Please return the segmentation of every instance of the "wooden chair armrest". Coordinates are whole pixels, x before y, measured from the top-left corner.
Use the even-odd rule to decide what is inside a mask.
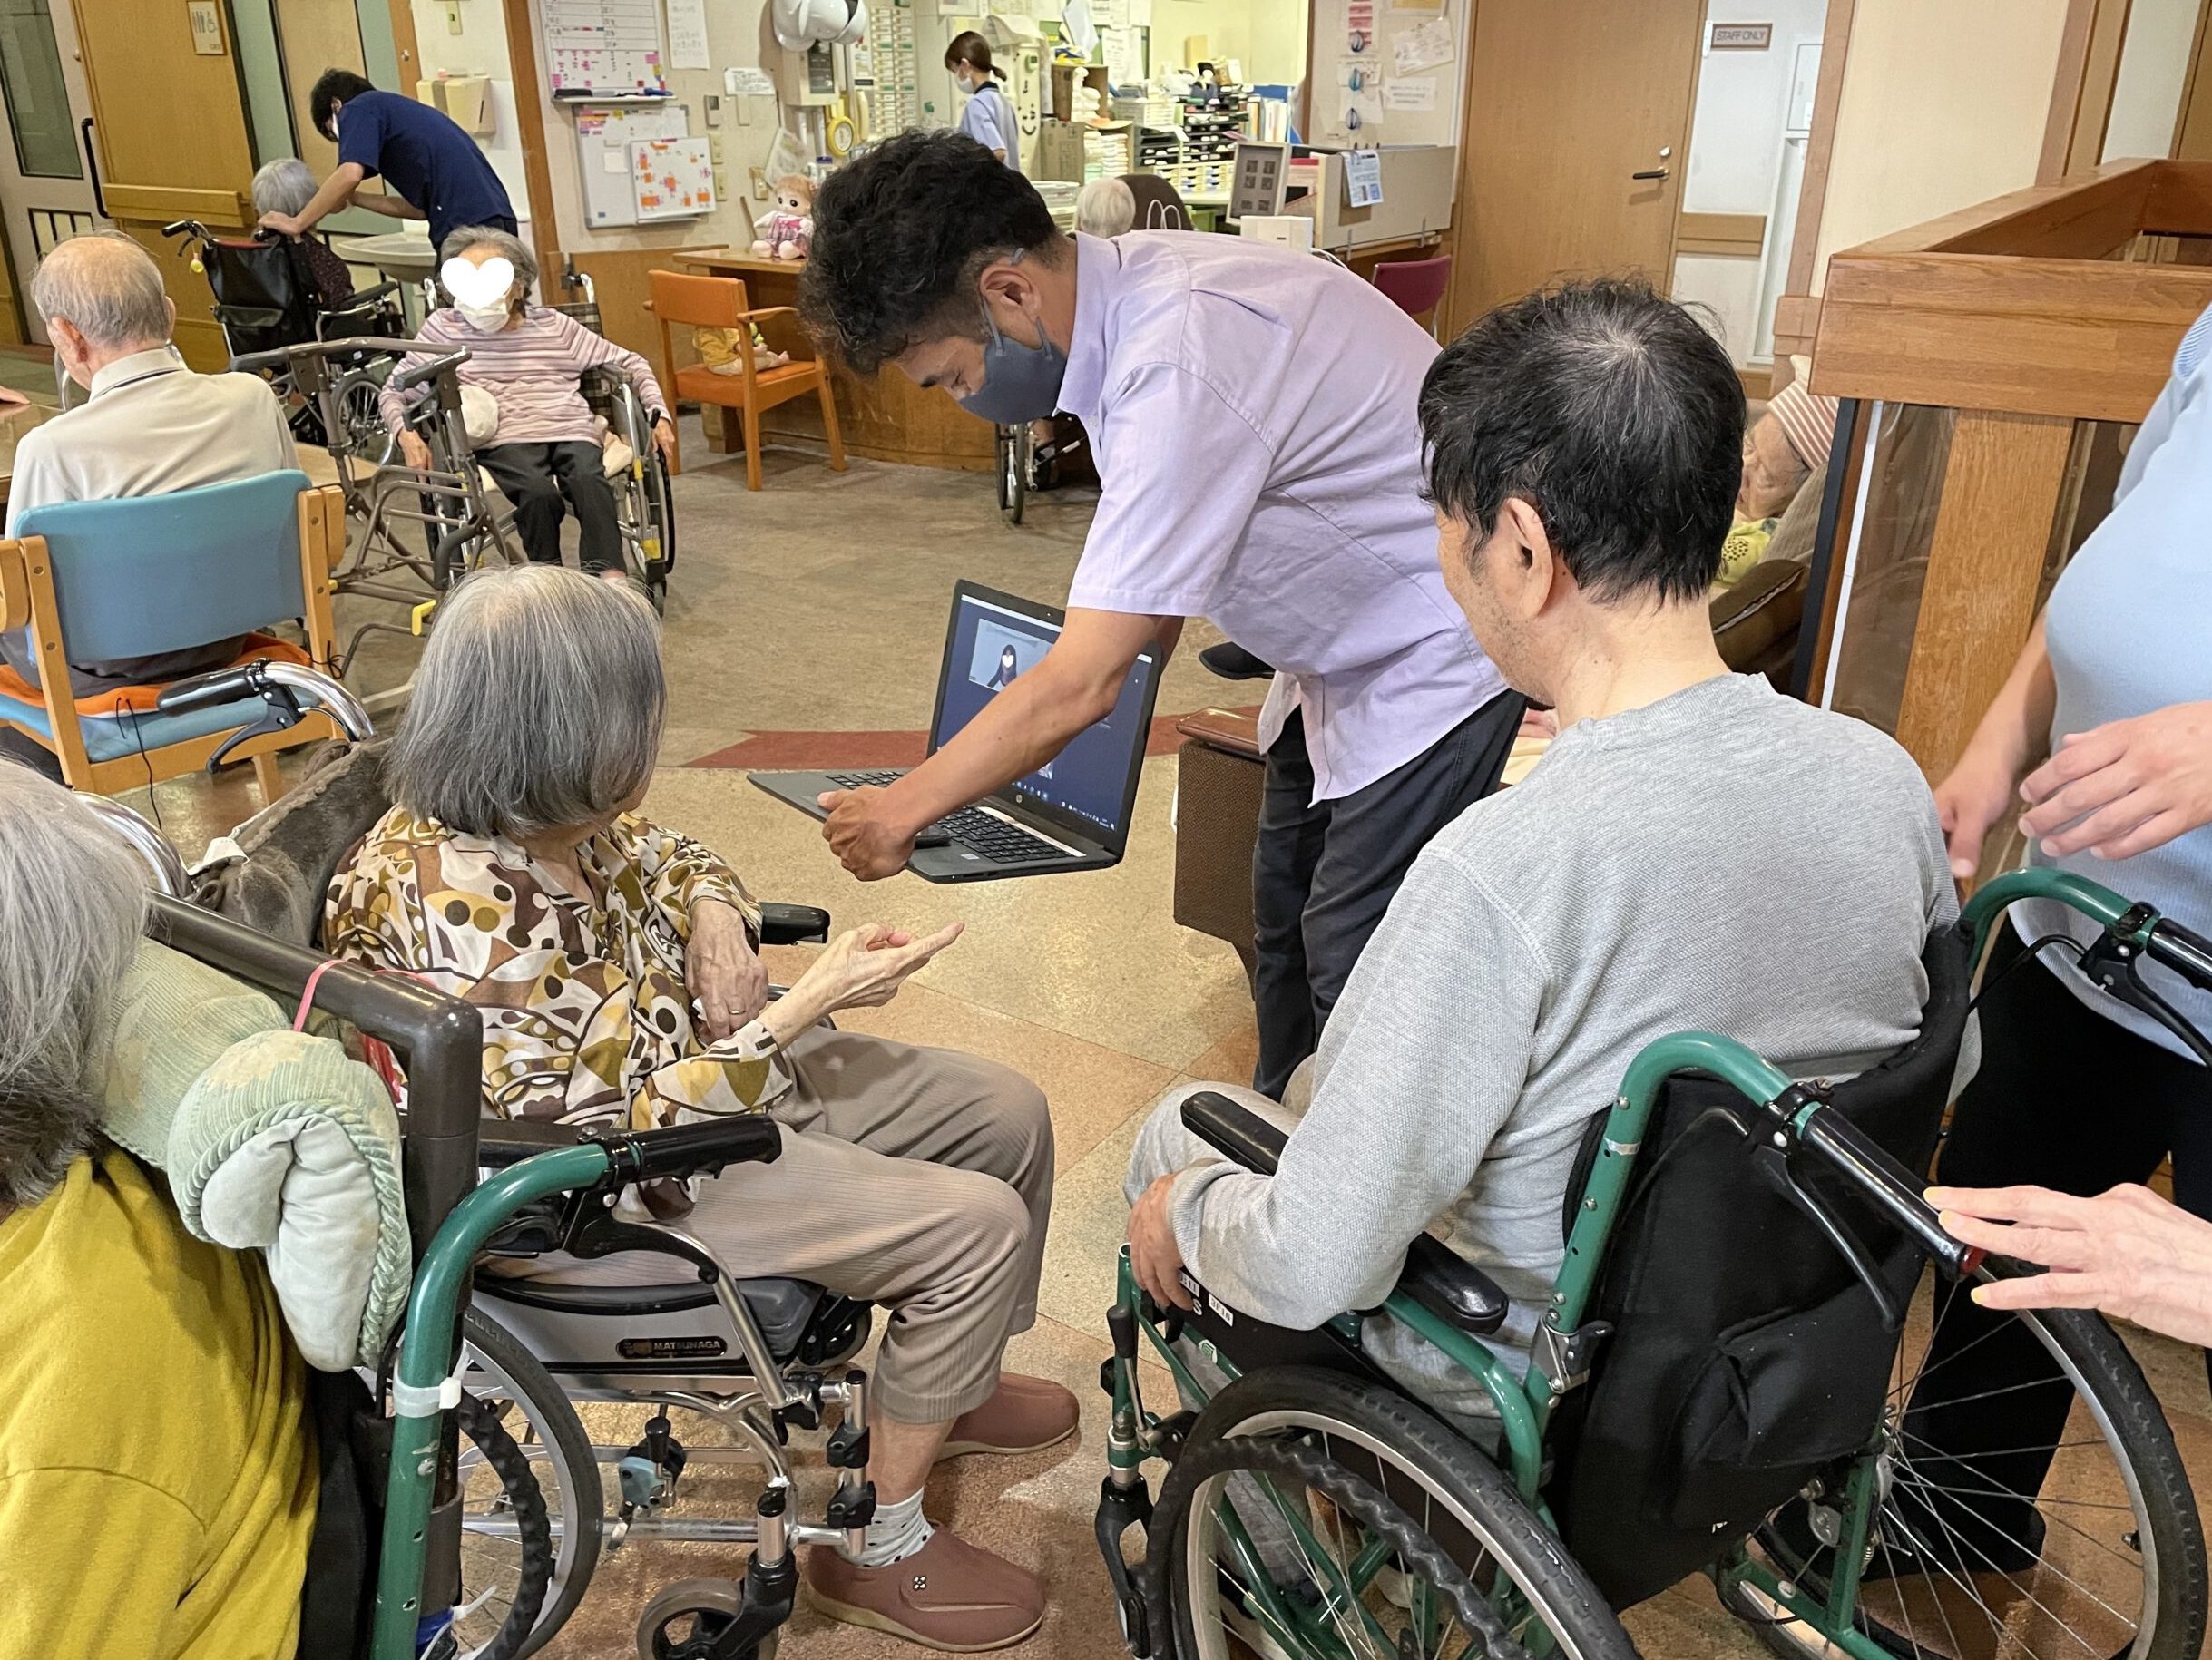
[[[796,317],[799,314],[795,307],[786,306],[778,306],[750,309],[738,314],[738,320],[741,323],[748,323],[776,315],[788,315]]]
[[[1220,709],[1205,709],[1187,715],[1177,723],[1179,736],[1238,756],[1256,760],[1265,758],[1259,740],[1256,716]]]
[[[0,541],[0,630],[14,631],[27,628],[31,621],[30,587],[24,560],[24,545],[19,540]]]

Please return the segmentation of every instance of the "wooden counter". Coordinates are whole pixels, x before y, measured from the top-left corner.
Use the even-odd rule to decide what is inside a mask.
[[[993,425],[962,410],[947,392],[919,387],[897,369],[886,366],[876,378],[863,379],[840,367],[832,368],[832,385],[846,446],[851,453],[873,459],[966,471],[990,471],[996,463]],[[794,305],[800,261],[773,261],[734,253],[691,251],[682,256],[682,263],[704,274],[732,278],[746,283],[748,307],[757,309]],[[802,397],[764,414],[764,435],[773,441],[826,450],[819,409],[812,399]],[[764,323],[763,332],[774,348],[810,355],[812,349],[793,317],[779,317]],[[707,410],[709,444],[726,454],[742,447],[736,419],[722,420],[723,411]]]

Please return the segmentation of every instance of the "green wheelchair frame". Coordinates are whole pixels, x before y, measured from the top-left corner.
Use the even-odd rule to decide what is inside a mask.
[[[1561,1399],[1578,1384],[1578,1344],[1647,1127],[1663,1086],[1677,1075],[1699,1073],[1726,1081],[1758,1109],[1757,1128],[1790,1147],[1809,1150],[1844,1177],[1953,1277],[2018,1271],[1951,1238],[1922,1197],[1923,1184],[1810,1091],[1739,1043],[1711,1032],[1684,1031],[1654,1040],[1632,1059],[1612,1106],[1524,1380],[1516,1377],[1492,1350],[1398,1289],[1382,1305],[1388,1314],[1441,1351],[1483,1386],[1502,1428],[1502,1466],[1522,1499],[1547,1526],[1557,1526],[1542,1494],[1546,1434]],[[1111,1564],[1119,1557],[1119,1533],[1150,1515],[1141,1467],[1170,1453],[1159,1416],[1143,1410],[1137,1377],[1139,1331],[1175,1378],[1184,1400],[1203,1401],[1209,1392],[1173,1343],[1163,1315],[1136,1286],[1125,1247],[1120,1256],[1116,1305],[1108,1314],[1117,1351],[1111,1367],[1112,1417],[1098,1532]],[[2151,911],[2070,874],[2030,869],[1992,880],[1964,907],[1973,963],[1980,963],[2004,910],[2023,899],[2057,899],[2106,930],[2088,961],[2124,966],[2148,956],[2212,984],[2212,949]],[[1878,1502],[1878,1447],[1853,1464],[1828,1596],[1817,1601],[1738,1545],[1714,1572],[1722,1595],[1746,1586],[1855,1660],[1894,1660],[1855,1625],[1863,1558]],[[1313,1655],[1339,1653],[1335,1636],[1259,1574],[1247,1588],[1275,1631],[1311,1633]],[[1346,1566],[1345,1601],[1356,1604],[1389,1554],[1371,1548]],[[1259,1553],[1230,1505],[1219,1518],[1230,1543],[1256,1562]],[[1329,1323],[1333,1335],[1357,1349],[1360,1316],[1346,1313]],[[1199,1343],[1200,1356],[1234,1380],[1238,1371],[1209,1341]],[[1126,1637],[1146,1612],[1119,1585]],[[1331,1560],[1316,1538],[1297,1538],[1311,1561]],[[1156,1635],[1146,1645],[1155,1656],[1168,1652]],[[1517,1596],[1501,1575],[1497,1599]],[[1509,1623],[1523,1610],[1500,1606]]]

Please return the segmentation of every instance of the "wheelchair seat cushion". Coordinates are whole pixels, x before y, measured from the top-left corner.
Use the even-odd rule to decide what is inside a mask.
[[[1551,1432],[1558,1460],[1549,1492],[1566,1544],[1615,1607],[1628,1606],[1716,1561],[1821,1470],[1864,1449],[1878,1421],[1897,1344],[1874,1298],[1785,1187],[1776,1154],[1729,1128],[1711,1108],[1746,1106],[1728,1086],[1707,1078],[1676,1078],[1663,1090],[1611,1239],[1590,1318],[1610,1324],[1588,1385],[1566,1396]],[[1834,1088],[1832,1105],[1912,1170],[1928,1168],[1966,1030],[1969,1000],[1966,936],[1953,926],[1933,936],[1922,958],[1930,988],[1919,1038],[1884,1063]],[[1798,1178],[1834,1207],[1874,1254],[1891,1296],[1904,1301],[1920,1280],[1924,1257],[1853,1193],[1808,1164]],[[1568,1187],[1569,1221],[1583,1189],[1584,1160]]]

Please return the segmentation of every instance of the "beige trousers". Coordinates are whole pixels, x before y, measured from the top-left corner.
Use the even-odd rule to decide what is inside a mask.
[[[905,1423],[955,1419],[992,1395],[1007,1337],[1033,1324],[1053,1184],[1053,1136],[1042,1092],[1012,1069],[965,1054],[817,1028],[787,1050],[797,1085],[768,1110],[785,1129],[782,1156],[774,1163],[736,1165],[702,1183],[687,1225],[739,1278],[784,1276],[812,1280],[839,1294],[881,1304],[888,1314],[872,1380],[871,1406]],[[652,1284],[669,1277],[668,1259],[634,1253],[560,1271],[557,1277],[602,1284]]]

